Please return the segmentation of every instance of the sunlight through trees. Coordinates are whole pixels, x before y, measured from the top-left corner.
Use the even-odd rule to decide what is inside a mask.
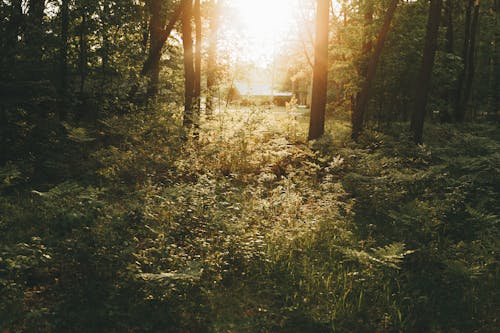
[[[500,332],[498,317],[500,183],[499,78],[499,0],[157,0],[0,0],[0,332],[261,332],[292,333],[347,332]]]

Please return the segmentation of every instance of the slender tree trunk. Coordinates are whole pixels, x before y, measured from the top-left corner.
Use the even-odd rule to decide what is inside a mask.
[[[498,93],[495,89],[496,74],[495,70],[497,59],[500,59],[497,54],[496,39],[499,29],[495,29],[489,37],[488,42],[488,46],[486,49],[486,62],[485,66],[487,69],[487,76],[488,80],[486,97],[485,106],[485,115],[488,116],[496,107],[495,101],[495,97]],[[497,23],[498,17],[497,18],[496,8],[497,4],[500,4],[500,1],[491,1],[487,10],[489,13],[493,14],[494,19],[492,20],[494,25],[498,27]]]
[[[59,118],[63,121],[66,117],[67,98],[68,86],[68,53],[69,19],[69,0],[63,0],[61,6],[61,35],[60,58],[59,62],[60,66],[60,105]]]
[[[453,0],[446,0],[445,8],[444,25],[446,27],[445,44],[445,49],[446,53],[450,54],[454,54],[454,43],[453,20]],[[442,111],[440,118],[441,122],[447,123],[452,121],[452,117],[450,111],[450,105],[452,105],[451,97],[452,95],[452,89],[448,88],[443,94],[442,98],[446,103],[445,107]],[[449,63],[448,59],[446,63]]]
[[[462,100],[459,106],[459,111],[457,112],[458,118],[456,119],[460,122],[463,122],[465,118],[465,115],[472,91],[473,80],[475,72],[475,53],[477,32],[478,28],[479,12],[479,0],[475,0],[472,18],[470,33],[470,41],[467,60],[468,59],[467,71],[465,75],[465,79],[464,88],[462,96]]]
[[[79,63],[80,85],[80,95],[83,95],[85,88],[86,79],[87,75],[87,61],[88,63],[87,54],[87,16],[84,9],[82,9],[82,15],[81,17],[82,21],[80,26],[79,45]]]
[[[362,131],[364,122],[364,116],[371,92],[371,89],[385,41],[389,32],[391,23],[395,13],[399,0],[392,0],[386,13],[383,25],[379,33],[373,54],[369,61],[366,74],[366,78],[363,83],[359,94],[356,100],[352,114],[352,139],[357,140]]]
[[[211,0],[210,7],[209,25],[210,33],[209,45],[208,49],[207,70],[207,91],[206,112],[208,116],[212,115],[214,107],[214,98],[216,94],[216,89],[215,91],[216,83],[217,57],[217,46],[218,24],[218,2],[215,0]]]
[[[317,0],[316,32],[314,65],[311,110],[308,140],[314,140],[319,138],[324,134],[325,116],[327,97],[328,65],[328,44],[329,22],[329,0]]]
[[[30,59],[32,63],[33,74],[35,79],[41,78],[39,74],[42,63],[42,56],[43,52],[42,43],[44,39],[43,36],[43,22],[45,6],[45,0],[30,0],[29,2],[28,17],[25,36],[27,45],[30,50]]]
[[[416,144],[422,144],[423,129],[429,90],[437,45],[438,30],[439,26],[442,2],[442,0],[430,0],[429,15],[427,25],[424,50],[422,63],[417,82],[415,107],[411,123],[411,127],[413,134],[413,139]]]
[[[200,0],[194,0],[194,11],[193,13],[195,25],[195,30],[196,42],[194,68],[195,72],[194,95],[194,114],[197,119],[200,117],[201,111],[201,54],[202,32],[201,11],[200,4]],[[199,125],[196,120],[195,125]]]
[[[103,45],[101,51],[102,62],[101,67],[101,93],[105,93],[105,89],[108,82],[108,77],[109,57],[109,53],[110,45],[109,38],[105,29],[102,36],[103,40]]]
[[[103,17],[101,19],[101,24],[103,44],[102,43],[101,52],[102,61],[101,70],[102,75],[101,80],[101,93],[104,94],[105,92],[105,88],[108,82],[108,78],[107,76],[108,72],[108,68],[110,47],[110,41],[108,33],[108,21],[110,17],[110,6],[107,2],[104,5]]]
[[[454,116],[456,121],[461,122],[464,120],[465,114],[465,106],[462,104],[463,98],[465,81],[469,70],[469,53],[471,34],[471,25],[472,9],[474,0],[466,0],[466,11],[464,39],[462,53],[463,64],[463,68],[460,74],[458,79],[458,83],[456,101]]]
[[[445,13],[446,37],[445,35],[446,41],[445,48],[447,53],[453,53],[454,51],[454,35],[453,16],[453,12],[454,8],[453,5],[454,1],[452,0],[446,0]]]
[[[185,6],[182,17],[182,34],[184,53],[184,62],[185,84],[184,118],[183,123],[185,128],[190,128],[194,125],[193,104],[195,81],[194,58],[193,50],[192,27],[192,3],[190,2],[189,6]]]

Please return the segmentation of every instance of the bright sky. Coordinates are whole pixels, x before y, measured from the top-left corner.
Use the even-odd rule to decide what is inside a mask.
[[[277,45],[288,37],[288,33],[292,28],[295,23],[296,0],[228,0],[232,7],[236,9],[239,17],[238,20],[246,34],[246,44],[241,52],[246,60],[262,65],[269,64],[272,60],[274,54],[277,50]]]

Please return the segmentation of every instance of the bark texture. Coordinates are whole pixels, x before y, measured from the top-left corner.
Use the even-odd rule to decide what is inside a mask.
[[[319,138],[324,134],[325,116],[327,93],[328,63],[328,43],[329,21],[329,0],[317,0],[316,32],[314,68],[313,73],[312,96],[310,122],[309,129],[308,140],[314,140]]]
[[[191,5],[191,0],[182,0],[175,9],[166,27],[164,29],[166,18],[162,12],[162,0],[153,0],[150,4],[150,14],[151,16],[149,24],[149,47],[147,56],[140,73],[141,75],[149,78],[148,93],[149,97],[155,95],[158,91],[158,87],[160,68],[160,61],[163,48],[172,31],[179,20],[184,9],[187,5]],[[133,99],[139,87],[137,82],[131,89],[128,96]],[[143,46],[145,47],[148,43],[148,38],[143,37]]]
[[[440,21],[442,2],[442,0],[431,0],[430,3],[423,56],[422,63],[418,78],[416,89],[416,95],[415,106],[412,118],[411,125],[413,136],[413,141],[417,144],[422,144],[424,122],[429,91],[437,44],[438,30]]]

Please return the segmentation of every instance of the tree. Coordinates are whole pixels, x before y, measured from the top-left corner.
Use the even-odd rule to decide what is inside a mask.
[[[202,32],[201,11],[200,0],[194,0],[194,10],[193,14],[195,23],[195,30],[196,41],[194,71],[195,69],[194,90],[194,110],[196,117],[200,117],[201,107],[201,54]]]
[[[66,107],[68,87],[68,47],[69,25],[69,0],[63,0],[61,5],[61,9],[60,13],[61,17],[61,33],[59,62],[60,68],[60,82],[59,86],[60,98],[60,108],[59,115],[60,119],[64,119],[66,116]]]
[[[463,69],[459,77],[456,101],[455,114],[455,120],[458,122],[463,122],[465,118],[465,114],[472,90],[472,85],[475,69],[475,46],[478,27],[479,9],[480,0],[467,0],[465,29],[463,49]]]
[[[185,97],[184,104],[184,116],[183,123],[185,128],[191,128],[195,121],[193,111],[193,101],[195,89],[195,76],[193,47],[192,30],[193,7],[191,0],[189,5],[184,8],[182,16],[182,38],[184,54],[184,87],[185,91],[184,96]]]
[[[389,32],[391,23],[395,13],[399,0],[392,0],[386,13],[383,25],[379,33],[373,54],[370,58],[367,66],[365,78],[362,84],[360,91],[356,97],[352,113],[352,139],[357,140],[362,130],[364,121],[364,117],[371,92],[372,83],[375,77],[376,72],[385,41]],[[365,42],[364,52],[368,52],[371,47],[370,42]],[[371,20],[371,14],[366,18]],[[370,9],[369,13],[373,11]]]
[[[217,61],[217,46],[218,24],[218,7],[219,3],[215,0],[211,0],[209,7],[210,12],[209,17],[209,27],[210,33],[208,50],[207,69],[207,83],[206,112],[209,116],[213,113],[214,105],[213,107],[214,100],[216,83]]]
[[[40,71],[42,63],[43,49],[42,45],[45,40],[44,37],[43,27],[45,4],[45,0],[30,0],[28,4],[28,15],[25,33],[26,39],[26,44],[29,50],[29,54],[28,57],[31,61],[33,72],[33,79],[41,79]]]
[[[150,45],[147,57],[141,69],[141,76],[146,76],[149,78],[148,95],[150,96],[157,95],[160,70],[160,61],[163,47],[179,19],[184,9],[189,5],[191,5],[191,0],[182,0],[175,9],[166,27],[164,28],[166,18],[162,13],[162,0],[152,0],[150,3],[150,10],[151,16],[149,26],[149,35]],[[129,97],[134,97],[138,88],[138,84],[135,84],[129,92]],[[147,38],[143,37],[143,45],[147,43]]]
[[[85,88],[85,84],[88,72],[87,68],[88,64],[88,31],[87,22],[88,16],[87,6],[84,4],[81,5],[83,6],[79,9],[80,13],[81,22],[79,26],[79,53],[78,55],[79,59],[78,63],[79,65],[80,83],[80,87],[79,91],[80,95],[83,95]]]
[[[411,123],[411,129],[413,133],[413,141],[417,144],[421,144],[423,136],[423,129],[428,97],[428,94],[437,45],[438,32],[441,10],[442,0],[431,0],[430,3],[428,20],[427,24],[423,57],[418,77],[415,96],[416,96],[414,110]]]
[[[314,140],[319,138],[324,134],[325,118],[325,113],[327,98],[328,61],[328,43],[329,21],[329,10],[330,0],[317,0],[316,30],[315,45],[315,52],[313,73],[312,96],[310,122],[309,129],[308,140]]]
[[[149,76],[149,83],[147,91],[149,96],[156,95],[158,88],[160,68],[161,49],[163,48],[163,40],[162,36],[166,18],[165,11],[163,7],[163,1],[159,0],[152,0],[149,5],[151,17],[149,26],[150,30],[150,51],[144,67],[143,68],[143,74]],[[149,66],[145,71],[146,63]]]
[[[446,0],[444,8],[443,26],[446,27],[445,42],[445,52],[449,55],[453,55],[454,51],[454,36],[453,13],[453,0]],[[450,87],[443,92],[442,97],[446,104],[442,111],[441,116],[441,121],[447,123],[453,120],[449,111],[449,105],[451,105],[451,99],[450,101],[451,94]],[[446,60],[446,65],[450,67],[450,61],[448,57]]]
[[[9,17],[8,24],[6,24],[5,29],[0,30],[3,36],[1,38],[3,49],[0,56],[3,64],[4,66],[3,62],[8,62],[12,59],[14,54],[15,54],[18,43],[18,38],[24,18],[22,10],[22,0],[12,0],[9,10]]]
[[[110,6],[112,5],[106,2],[102,7],[102,11],[100,13],[101,32],[102,40],[102,44],[100,48],[100,54],[102,62],[101,67],[101,71],[102,75],[101,80],[101,93],[104,93],[105,87],[108,81],[108,74],[107,76],[109,59],[110,48],[111,44],[108,31],[109,25],[107,21],[111,19],[110,14]]]

